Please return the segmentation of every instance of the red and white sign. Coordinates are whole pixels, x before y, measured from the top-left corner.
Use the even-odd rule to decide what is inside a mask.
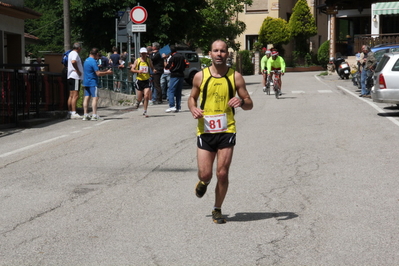
[[[131,21],[137,24],[141,24],[145,22],[148,16],[147,10],[144,7],[140,6],[135,6],[137,7],[132,8],[130,12],[130,17]]]

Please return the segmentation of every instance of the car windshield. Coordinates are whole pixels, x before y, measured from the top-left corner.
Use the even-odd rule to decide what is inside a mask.
[[[388,56],[383,56],[377,66],[375,72],[380,72],[384,67],[390,59],[390,57]]]
[[[185,56],[187,60],[187,61],[192,62],[198,62],[199,60],[198,55],[195,53],[186,53]]]
[[[375,57],[377,62],[379,62],[381,59],[383,55],[389,51],[388,49],[383,49],[376,51],[374,54]]]

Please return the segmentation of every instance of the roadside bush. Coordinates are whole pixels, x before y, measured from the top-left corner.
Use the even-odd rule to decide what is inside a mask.
[[[331,41],[327,40],[320,46],[318,50],[318,54],[317,58],[320,65],[324,67],[326,67],[329,61],[329,52],[330,42]]]
[[[240,56],[242,59],[242,69],[243,75],[253,75],[254,73],[254,65],[252,64],[251,55],[250,51],[246,50],[241,50],[243,51],[239,51]]]

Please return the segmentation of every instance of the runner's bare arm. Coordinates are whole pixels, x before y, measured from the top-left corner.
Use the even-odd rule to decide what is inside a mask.
[[[235,78],[236,90],[239,97],[240,98],[234,97],[229,101],[228,105],[235,108],[240,107],[244,110],[251,110],[253,107],[253,103],[248,92],[246,88],[245,81],[241,74],[237,72],[235,72]]]
[[[200,93],[200,86],[202,79],[202,71],[200,71],[194,76],[192,88],[188,101],[188,107],[192,114],[195,119],[202,118],[203,116],[203,112],[204,111],[199,108],[197,108],[197,104]]]

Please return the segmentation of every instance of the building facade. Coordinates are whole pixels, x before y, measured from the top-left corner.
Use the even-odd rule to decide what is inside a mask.
[[[372,46],[377,39],[382,41],[381,36],[388,35],[399,35],[399,1],[379,0],[355,0],[351,1],[343,0],[307,0],[308,5],[315,18],[318,31],[317,35],[310,38],[309,43],[310,50],[316,53],[321,44],[327,40],[331,40],[330,52],[333,57],[338,53],[345,56],[350,56],[358,52],[359,47],[354,44],[356,40],[362,37],[362,42],[356,42],[368,44]],[[253,5],[245,7],[245,11],[237,16],[239,20],[245,22],[247,27],[245,32],[235,40],[241,44],[241,50],[252,50],[254,43],[258,41],[259,31],[265,17],[281,18],[289,21],[293,8],[298,0],[253,0]],[[294,48],[292,42],[283,47],[288,55],[292,52]],[[392,38],[386,38],[386,42],[392,42]]]
[[[24,34],[24,19],[35,19],[40,18],[41,14],[34,11],[28,8],[24,7],[24,0],[2,0],[0,3],[0,64],[20,64],[24,63],[25,51],[25,39],[34,38]]]

